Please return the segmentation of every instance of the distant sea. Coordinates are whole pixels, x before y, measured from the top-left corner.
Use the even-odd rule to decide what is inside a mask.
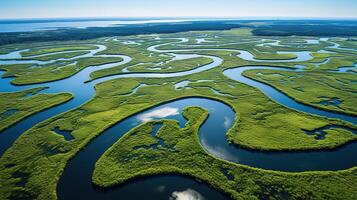
[[[80,19],[34,19],[12,20],[0,20],[0,32],[27,32],[47,30],[54,30],[64,28],[78,28],[99,27],[103,27],[120,26],[134,24],[159,23],[171,23],[176,22],[193,21],[188,19],[159,19],[139,18],[133,19],[135,18],[120,18],[116,19],[112,18],[104,19],[86,19],[82,18]]]

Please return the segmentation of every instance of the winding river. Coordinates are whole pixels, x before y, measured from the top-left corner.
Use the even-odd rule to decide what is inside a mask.
[[[60,199],[77,199],[81,198],[92,199],[120,198],[124,195],[138,195],[142,197],[158,199],[167,198],[169,194],[176,190],[183,190],[188,187],[198,191],[213,199],[222,199],[226,197],[204,185],[196,182],[187,177],[173,176],[157,177],[135,181],[120,187],[116,187],[110,190],[100,190],[91,184],[91,177],[95,163],[105,151],[129,130],[141,123],[139,116],[151,112],[168,107],[175,109],[180,113],[184,107],[197,105],[209,110],[210,116],[201,128],[199,133],[200,141],[205,150],[217,157],[234,162],[264,169],[294,172],[317,170],[337,170],[349,168],[357,165],[357,159],[354,155],[357,149],[357,143],[353,142],[331,151],[277,152],[264,152],[247,150],[227,144],[226,133],[233,123],[235,114],[230,107],[218,101],[205,98],[186,98],[163,104],[132,116],[105,131],[91,142],[68,163],[58,186],[58,195]],[[213,56],[190,54],[210,58],[213,62],[195,69],[176,73],[135,73],[121,74],[105,77],[87,82],[91,72],[124,64],[130,62],[131,58],[124,55],[99,55],[103,57],[120,57],[124,61],[108,64],[88,67],[68,78],[53,82],[20,86],[15,86],[10,83],[12,78],[0,78],[0,92],[14,92],[36,87],[49,87],[40,93],[48,93],[71,92],[75,97],[68,102],[33,115],[17,123],[4,131],[0,135],[0,156],[4,153],[22,133],[42,121],[77,107],[89,100],[95,95],[94,85],[117,78],[144,77],[162,78],[183,76],[208,70],[218,66],[223,62],[221,58]],[[341,119],[356,124],[357,118],[346,115],[325,111],[299,103],[271,87],[245,77],[241,75],[245,70],[256,69],[294,70],[275,67],[263,66],[247,66],[223,71],[227,77],[259,89],[275,101],[289,108],[315,115]],[[311,59],[309,52],[291,52],[297,54],[297,59],[287,60],[256,60],[250,53],[239,50],[225,49],[218,49],[222,51],[236,51],[239,57],[246,60],[258,62],[292,62],[305,61]],[[47,64],[40,61],[31,60],[31,62],[23,59],[18,51],[9,54],[9,59],[0,61],[0,64],[13,63],[20,63]],[[164,53],[179,53],[192,51],[196,49],[174,50],[157,50],[160,46],[177,43],[184,43],[188,39],[181,39],[177,42],[172,42],[148,47],[149,51]],[[105,46],[97,45],[97,49],[83,55],[95,57],[98,52],[105,50]],[[176,119],[183,125],[185,121],[181,114],[176,114],[165,118]],[[161,184],[165,184],[165,190],[152,191]],[[199,49],[203,50],[218,50],[216,49]],[[141,194],[137,193],[139,187]],[[278,52],[282,54],[290,52]],[[71,60],[79,59],[75,57]],[[1,77],[4,72],[0,72]],[[339,160],[344,162],[335,162]]]

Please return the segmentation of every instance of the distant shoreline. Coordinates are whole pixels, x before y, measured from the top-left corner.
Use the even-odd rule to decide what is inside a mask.
[[[305,36],[328,37],[336,37],[341,36],[346,37],[357,36],[357,20],[350,20],[334,19],[336,20],[318,19],[271,20],[263,19],[252,20],[222,19],[153,19],[148,18],[144,19],[135,18],[116,20],[111,18],[103,19],[82,19],[74,18],[72,19],[57,19],[57,21],[53,19],[30,20],[23,23],[23,21],[0,21],[0,45],[28,42],[64,41],[73,40],[84,40],[102,37],[127,36],[145,34],[159,34],[174,33],[190,31],[200,31],[227,30],[237,28],[251,28],[254,36]]]

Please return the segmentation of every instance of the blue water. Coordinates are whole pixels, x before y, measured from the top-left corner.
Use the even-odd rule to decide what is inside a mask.
[[[18,109],[7,109],[9,110],[4,111],[6,112],[0,113],[0,123],[1,121],[2,120],[3,120],[13,115],[19,111]]]
[[[164,118],[167,119],[175,119],[179,121],[182,128],[186,121],[181,114],[183,109],[188,106],[195,105],[199,105],[210,109],[210,111],[215,110],[220,113],[231,115],[228,117],[234,117],[234,112],[227,106],[215,101],[197,98],[189,98],[162,105],[148,110],[142,113],[133,116],[121,122],[109,129],[105,131],[88,145],[68,163],[64,173],[61,178],[57,189],[58,193],[59,199],[77,199],[80,197],[88,199],[113,199],[122,197],[127,195],[121,187],[113,188],[108,191],[98,191],[91,183],[92,172],[93,172],[95,163],[107,149],[113,145],[119,138],[131,129],[144,122],[139,120],[148,113],[165,108],[172,108],[177,109],[178,113],[174,113],[170,116]],[[151,196],[151,199],[167,199],[170,197],[159,192],[155,192],[155,187],[152,187],[156,179],[148,179],[141,189],[140,193],[136,195],[142,198],[148,198],[147,195]],[[182,186],[194,189],[197,183],[187,178],[181,177],[176,177],[177,181],[173,188],[176,188]],[[209,120],[204,125],[214,126],[222,121],[221,116],[213,114],[214,118],[210,116]],[[205,197],[209,199],[224,199],[222,196],[212,190],[207,190],[204,194]],[[133,192],[137,186],[137,181],[125,185],[126,190]],[[160,119],[160,117],[155,117],[152,119]],[[72,175],[76,173],[76,177]],[[75,192],[77,191],[81,191],[81,193]]]
[[[59,127],[55,127],[53,130],[54,132],[58,134],[63,136],[65,140],[69,141],[74,139],[74,137],[72,136],[70,131],[61,130]]]
[[[346,169],[357,165],[357,159],[354,155],[357,149],[357,143],[350,143],[340,148],[332,150],[299,152],[262,152],[243,149],[236,146],[229,145],[226,138],[226,132],[233,124],[235,113],[230,107],[218,101],[200,98],[188,98],[152,108],[144,113],[150,112],[167,106],[178,110],[178,113],[164,118],[177,119],[182,127],[185,121],[181,114],[183,107],[197,105],[208,109],[211,114],[200,130],[200,141],[203,148],[214,156],[230,161],[255,167],[273,170],[290,171],[333,170]],[[165,180],[169,186],[170,181],[175,179],[182,188],[195,188],[201,191],[206,191],[205,195],[219,199],[224,199],[225,197],[213,190],[186,177],[168,176],[152,178],[130,183],[125,186],[126,190],[121,191],[122,187],[111,190],[101,191],[91,185],[91,177],[94,164],[100,156],[126,132],[142,122],[137,118],[142,112],[125,120],[105,131],[97,138],[91,142],[68,164],[58,187],[58,194],[61,199],[78,199],[83,194],[90,199],[101,198],[118,198],[122,195],[127,195],[124,191],[133,193],[141,183],[144,190],[143,195],[154,195],[156,199],[166,198],[170,192],[158,194],[144,188],[152,187],[153,182],[159,182]],[[71,101],[33,115],[10,127],[0,134],[0,156],[4,153],[22,133],[39,123],[49,118],[78,107],[95,96],[94,86],[102,82],[120,78],[140,77],[145,78],[162,78],[183,76],[208,70],[220,65],[223,61],[218,57],[193,54],[193,55],[210,58],[213,62],[195,69],[183,72],[162,74],[163,73],[137,73],[121,74],[105,77],[88,82],[91,72],[124,64],[130,61],[130,57],[119,55],[100,55],[109,57],[116,56],[123,58],[121,62],[89,67],[71,77],[58,81],[31,85],[19,86],[10,85],[11,78],[0,79],[0,92],[13,92],[36,87],[48,87],[39,93],[48,93],[71,92],[75,97]],[[356,124],[356,117],[325,111],[296,102],[289,97],[269,86],[247,78],[241,75],[245,70],[260,69],[289,70],[276,67],[262,66],[247,66],[224,71],[225,75],[232,79],[259,89],[270,98],[286,107],[315,115],[341,119]],[[157,50],[163,44],[149,47],[149,51],[165,53],[170,52],[184,52],[193,50]],[[285,62],[292,62],[310,60],[309,52],[303,52],[295,59],[281,61]],[[16,57],[22,56],[18,53],[9,53],[10,59],[0,61],[21,63],[26,61],[12,60]],[[251,60],[251,55],[237,49],[242,59]],[[87,55],[94,56],[101,50],[96,50]],[[187,42],[181,38],[179,42],[173,42],[167,44]],[[263,62],[266,60],[253,60],[257,62]],[[304,70],[302,67],[296,70]],[[43,64],[32,61],[36,64]],[[103,46],[98,48],[103,50]],[[0,77],[4,73],[0,72]],[[171,187],[170,191],[175,190]]]
[[[2,153],[11,146],[18,136],[36,124],[51,117],[77,107],[92,98],[95,93],[93,85],[106,81],[118,78],[145,77],[161,78],[183,76],[208,70],[220,65],[222,63],[222,59],[213,56],[195,55],[200,56],[210,58],[213,62],[195,69],[182,72],[161,74],[163,73],[132,73],[115,75],[94,80],[94,81],[83,83],[89,79],[89,74],[94,71],[115,66],[129,62],[131,59],[126,56],[121,56],[124,60],[121,62],[90,67],[83,70],[71,77],[58,81],[48,83],[44,83],[32,85],[16,86],[10,84],[11,78],[0,79],[2,87],[1,86],[0,91],[7,92],[13,92],[35,87],[47,87],[47,89],[40,91],[48,93],[69,92],[75,95],[74,99],[66,103],[44,111],[31,116],[11,127],[0,134],[0,149]],[[260,66],[247,66],[234,69],[225,70],[224,74],[234,80],[250,85],[259,89],[275,101],[289,108],[316,115],[345,120],[356,124],[356,118],[351,116],[321,110],[310,106],[304,105],[295,101],[289,97],[269,86],[247,78],[241,75],[243,71],[253,69],[261,69],[292,70],[276,67]],[[175,50],[156,50],[162,44],[147,48],[149,51],[164,52],[175,52]],[[294,169],[280,167],[274,170],[299,171],[309,170],[306,168]],[[105,49],[105,47],[99,46],[99,50],[93,50],[88,56],[96,56],[97,52]],[[275,169],[271,166],[264,166],[263,164],[256,167],[270,169]],[[230,158],[229,151],[226,155],[220,155],[224,158]],[[335,167],[331,164],[331,169],[343,168],[343,166]],[[175,43],[186,42],[186,39],[180,39],[180,41]],[[319,170],[317,167],[309,169],[312,170]],[[234,158],[229,160],[233,161],[238,159]],[[300,71],[304,68],[296,68]],[[101,55],[104,56],[113,56],[111,55]],[[320,170],[326,169],[326,165],[325,167]],[[346,161],[346,166],[349,164]],[[255,165],[250,163],[248,165]]]
[[[273,60],[255,59],[254,55],[248,51],[235,49],[230,49],[218,48],[220,49],[215,48],[193,49],[193,47],[202,46],[207,46],[205,45],[185,45],[191,47],[190,49],[170,50],[163,50],[157,49],[163,44],[158,44],[160,45],[155,45],[148,48],[147,49],[148,51],[152,51],[162,53],[177,52],[175,53],[189,52],[194,50],[205,51],[226,51],[233,52],[237,53],[237,57],[247,61],[260,62],[280,63],[289,62],[300,62],[307,61],[313,59],[312,55],[311,57],[311,52],[307,51],[303,51],[293,52],[287,51],[283,52],[279,51],[276,53],[281,55],[288,54],[292,54],[296,55],[296,58],[292,59],[277,60]],[[182,41],[178,42],[180,43],[184,43],[189,41],[188,39],[184,38],[176,38]],[[179,43],[177,42],[173,42],[171,43],[167,43],[170,44]],[[212,45],[215,46],[223,46],[221,45]]]
[[[170,23],[174,22],[191,21],[187,19],[126,19],[66,19],[49,19],[47,20],[0,20],[0,32],[27,32],[49,30],[56,30],[62,28],[77,28],[100,27],[109,27],[125,25],[136,24],[159,23]]]
[[[228,106],[218,101],[205,98],[187,98],[167,103],[132,116],[118,123],[104,132],[87,146],[69,162],[59,183],[57,190],[60,199],[77,199],[80,197],[88,199],[115,199],[127,194],[119,187],[114,187],[107,191],[99,191],[91,183],[92,174],[96,161],[101,157],[103,153],[124,135],[129,130],[142,123],[141,119],[146,115],[162,109],[178,109],[172,115],[164,117],[157,117],[151,119],[174,119],[178,121],[183,128],[186,122],[182,115],[183,109],[189,106],[199,106],[209,111],[209,116],[199,131],[199,135],[200,141],[204,149],[215,156],[229,161],[260,168],[287,171],[331,170],[344,169],[357,165],[357,158],[353,155],[357,150],[357,143],[352,143],[341,148],[329,151],[285,152],[262,152],[243,149],[227,143],[226,133],[232,127],[236,113]],[[147,179],[140,194],[135,194],[142,198],[150,194],[153,199],[164,198],[160,192],[155,192],[147,187],[152,187],[151,179]],[[196,183],[187,180],[183,177],[182,182],[178,180],[177,185],[185,185],[187,188]],[[136,186],[136,180],[125,186],[127,190],[135,191]],[[214,197],[210,190],[206,195],[208,197]]]
[[[357,117],[352,116],[343,114],[340,114],[323,110],[297,102],[288,96],[268,85],[248,78],[243,76],[242,73],[245,71],[255,69],[265,69],[285,71],[296,71],[296,70],[278,67],[262,66],[243,66],[245,67],[240,67],[224,71],[224,75],[234,80],[241,82],[259,89],[270,98],[282,105],[295,110],[320,116],[325,116],[325,117],[341,119],[352,123],[357,124]]]

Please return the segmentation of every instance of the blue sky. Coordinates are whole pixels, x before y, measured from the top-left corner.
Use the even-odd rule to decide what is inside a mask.
[[[357,0],[218,0],[214,1],[212,0],[2,0],[0,3],[0,18],[46,18],[69,17],[296,17],[335,18],[357,18]]]

